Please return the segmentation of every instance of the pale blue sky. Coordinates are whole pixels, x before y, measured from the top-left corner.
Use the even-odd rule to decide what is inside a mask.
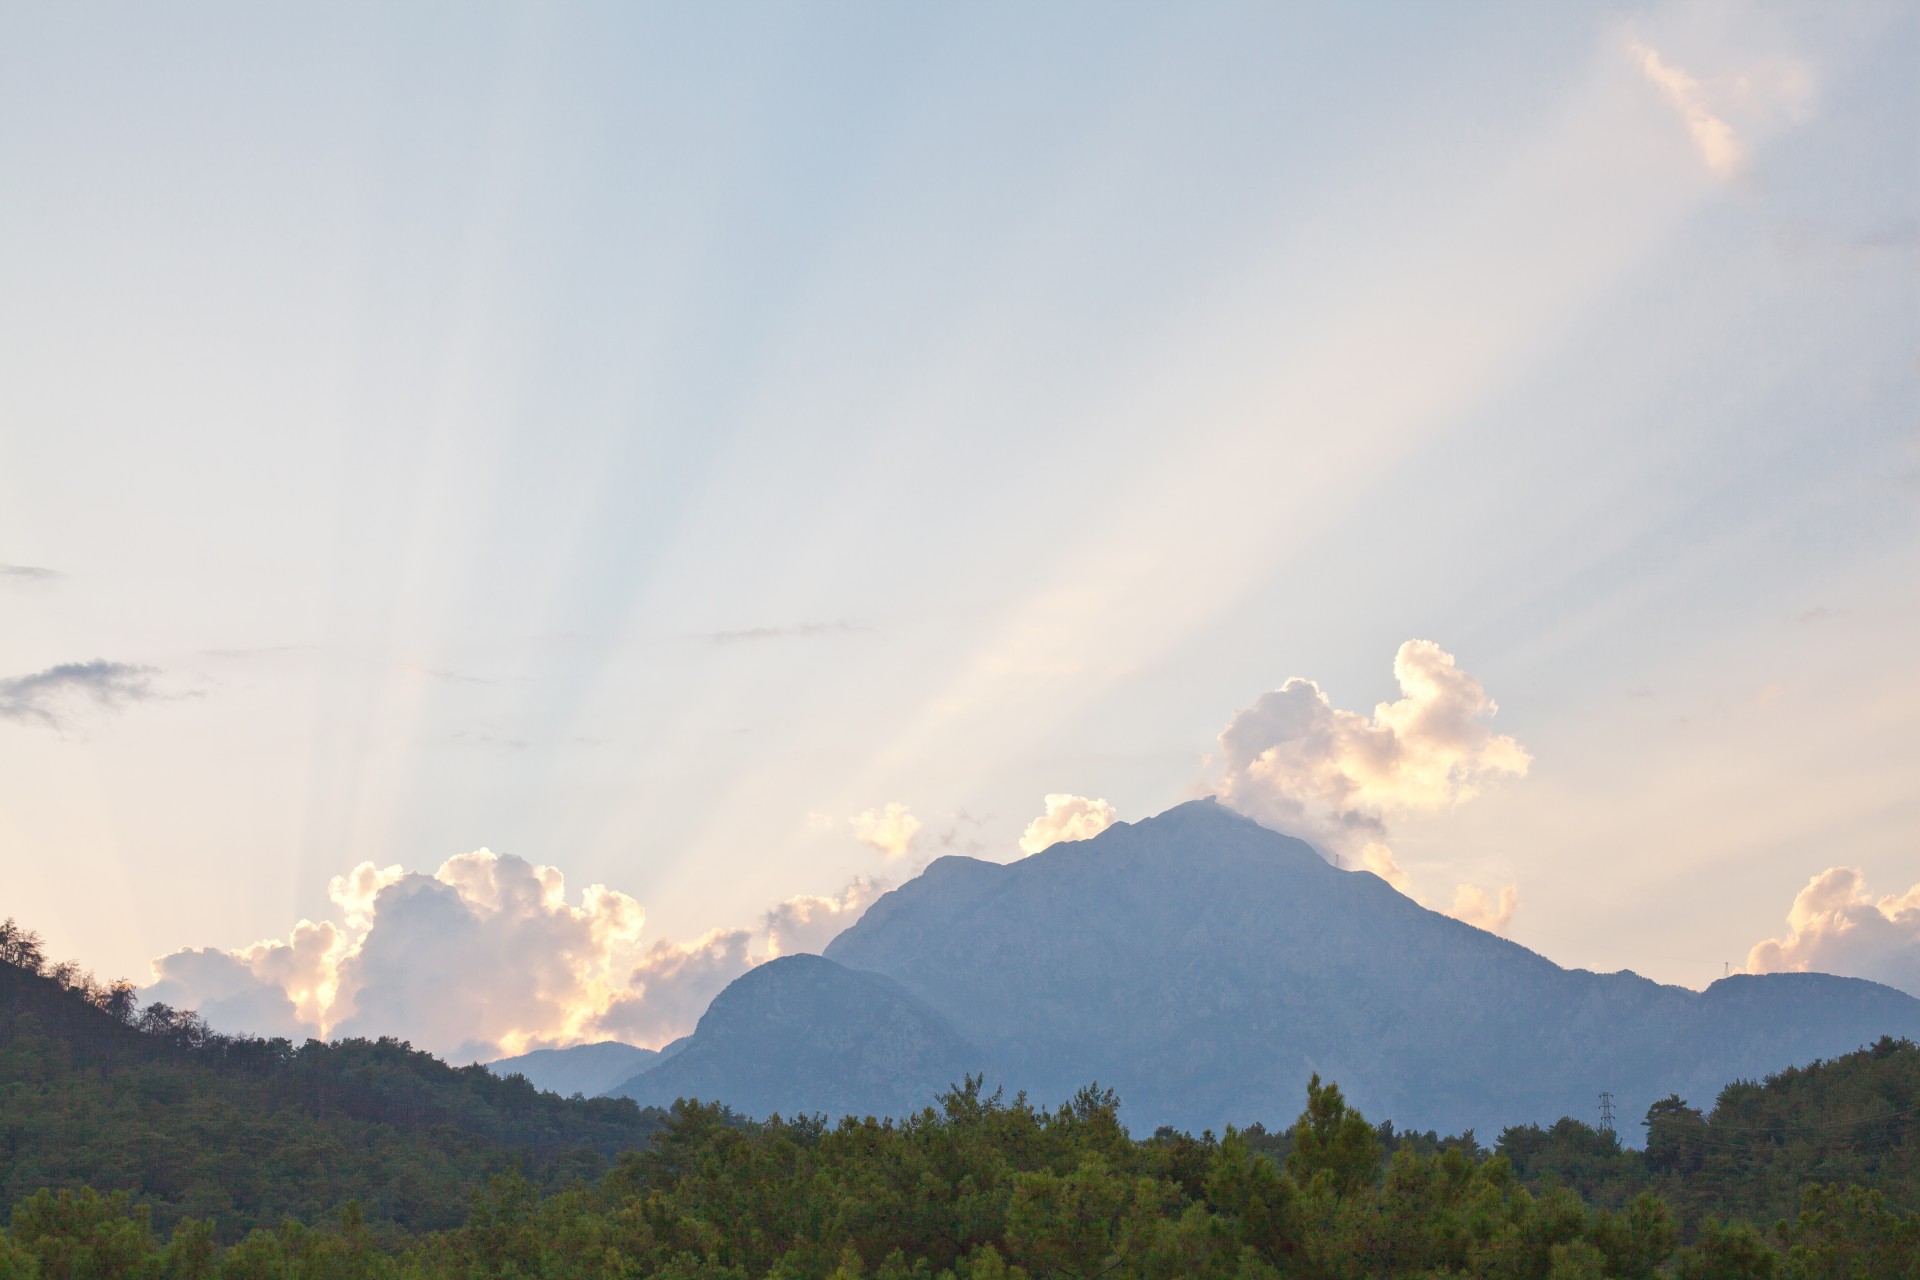
[[[1920,14],[1908,6],[687,5],[683,6],[0,6],[0,562],[56,572],[0,577],[0,680],[94,659],[154,667],[148,698],[0,717],[0,906],[102,970],[133,973],[176,946],[240,946],[328,912],[327,879],[364,859],[425,870],[482,845],[626,891],[648,908],[647,936],[685,939],[862,874],[907,875],[850,837],[849,816],[899,801],[958,846],[1005,858],[1049,791],[1103,797],[1135,819],[1204,790],[1214,737],[1236,709],[1295,674],[1356,710],[1389,698],[1398,644],[1432,638],[1484,683],[1534,767],[1460,807],[1394,825],[1400,863],[1437,898],[1457,880],[1521,887],[1509,934],[1558,961],[1700,985],[1773,933],[1810,875],[1852,864],[1883,894],[1920,881],[1920,76]],[[1691,76],[1745,158],[1721,173],[1634,47]]]

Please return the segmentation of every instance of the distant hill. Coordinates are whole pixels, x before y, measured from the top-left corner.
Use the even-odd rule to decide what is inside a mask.
[[[853,971],[814,955],[793,955],[762,964],[727,987],[712,1003],[682,1050],[615,1089],[615,1094],[652,1106],[668,1106],[683,1096],[718,1101],[748,1115],[825,1113],[834,1118],[844,1114],[902,1115],[916,1112],[969,1073],[980,1074],[988,1065],[980,1050],[957,1035],[942,1016],[883,975]]]
[[[539,1092],[524,1080],[502,1080],[478,1067],[455,1068],[395,1040],[293,1043],[215,1035],[196,1016],[155,1005],[136,1013],[125,993],[74,980],[70,966],[47,970],[32,947],[14,945],[0,953],[0,1209],[41,1187],[120,1190],[140,1197],[163,1227],[187,1216],[212,1220],[227,1240],[288,1217],[309,1221],[356,1199],[372,1225],[403,1231],[444,1229],[465,1221],[473,1189],[491,1175],[516,1170],[551,1188],[594,1176],[619,1153],[644,1145],[665,1120],[622,1099],[567,1100]]]
[[[579,1093],[588,1097],[598,1096],[654,1065],[661,1058],[658,1051],[609,1041],[557,1049],[539,1050],[485,1064],[488,1071],[502,1078],[517,1074],[526,1078],[536,1089],[566,1097]]]
[[[1118,1090],[1131,1126],[1200,1128],[1291,1119],[1310,1073],[1337,1080],[1360,1109],[1412,1128],[1492,1134],[1511,1124],[1592,1115],[1603,1089],[1630,1123],[1662,1096],[1712,1097],[1727,1080],[1752,1079],[1892,1036],[1920,1037],[1920,1002],[1880,984],[1822,975],[1740,976],[1697,992],[1635,976],[1563,969],[1524,947],[1420,906],[1369,873],[1337,870],[1301,841],[1277,834],[1207,800],[1006,865],[950,856],[883,898],[826,949],[826,959],[848,970],[883,975],[941,1019],[949,1061],[991,1063],[993,1078],[1042,1098],[1064,1097],[1091,1080]],[[938,1054],[906,1059],[860,1034],[856,987],[816,965],[811,983],[772,1000],[748,997],[764,970],[747,974],[713,1003],[724,1043],[703,1024],[678,1071],[650,1073],[635,1097],[666,1102],[676,1091],[726,1101],[751,1114],[770,1093],[736,1073],[829,1043],[835,1052],[794,1061],[782,1107],[884,1114],[902,1102],[898,1086],[861,1083],[911,1078],[911,1100],[925,1097]]]

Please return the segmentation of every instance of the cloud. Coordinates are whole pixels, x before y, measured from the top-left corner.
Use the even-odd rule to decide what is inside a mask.
[[[759,627],[701,633],[698,637],[713,645],[726,645],[744,642],[769,641],[830,635],[859,634],[867,629],[841,621],[828,623],[811,623],[782,627]]]
[[[1488,778],[1525,775],[1532,758],[1512,737],[1495,734],[1484,722],[1498,711],[1478,680],[1456,667],[1454,658],[1429,641],[1411,640],[1400,646],[1393,665],[1402,698],[1377,705],[1372,716],[1334,708],[1317,684],[1296,676],[1235,714],[1220,736],[1221,800],[1251,817],[1319,838],[1337,849],[1363,845],[1385,831],[1385,818],[1393,814],[1446,808],[1472,798]]]
[[[16,583],[32,583],[49,582],[63,578],[65,575],[58,571],[42,567],[10,564],[0,564],[0,579]]]
[[[1655,49],[1634,40],[1628,46],[1630,54],[1648,81],[1655,85],[1680,115],[1710,171],[1723,181],[1737,177],[1747,164],[1745,149],[1729,124],[1709,110],[1707,87],[1683,69],[1666,63]]]
[[[1836,866],[1819,873],[1796,895],[1787,917],[1789,930],[1785,937],[1768,939],[1752,948],[1745,967],[1751,973],[1816,971],[1868,978],[1920,996],[1920,883],[1901,895],[1873,896],[1859,868]]]
[[[1116,808],[1103,799],[1094,799],[1063,793],[1051,793],[1045,796],[1043,814],[1030,822],[1018,843],[1024,854],[1032,855],[1058,842],[1090,839],[1113,824],[1117,817]]]
[[[714,996],[761,959],[749,953],[753,935],[747,929],[715,930],[690,944],[654,943],[630,976],[630,993],[615,1000],[592,1024],[597,1035],[612,1035],[657,1047],[691,1030]]]
[[[144,1001],[197,1010],[215,1029],[244,1030],[258,1035],[303,1040],[316,1035],[319,1027],[301,1017],[298,1007],[283,988],[261,980],[243,954],[208,948],[182,950],[154,962],[155,982],[141,992]]]
[[[1335,708],[1317,683],[1295,676],[1235,714],[1220,735],[1218,795],[1222,802],[1268,826],[1307,838],[1345,859],[1350,855],[1407,895],[1418,897],[1386,842],[1389,819],[1416,812],[1443,810],[1472,799],[1490,779],[1525,776],[1532,758],[1514,738],[1494,733],[1487,723],[1498,709],[1479,681],[1458,667],[1453,657],[1431,641],[1410,640],[1400,646],[1393,667],[1402,698],[1375,706],[1372,716]],[[1515,907],[1487,907],[1484,892],[1473,888],[1478,918],[1507,923]]]
[[[0,720],[31,721],[58,728],[75,706],[88,703],[109,709],[156,696],[149,678],[157,673],[155,668],[100,660],[60,664],[35,673],[0,679]]]
[[[1710,173],[1722,182],[1734,181],[1746,171],[1749,162],[1748,149],[1726,115],[1742,115],[1748,123],[1761,123],[1781,109],[1794,118],[1803,114],[1813,95],[1813,78],[1803,65],[1783,58],[1760,62],[1738,73],[1703,81],[1666,59],[1655,49],[1637,40],[1628,42],[1627,52],[1641,72],[1681,118]]]
[[[300,921],[286,938],[230,952],[185,950],[154,961],[155,982],[142,997],[198,1009],[215,1028],[238,1033],[361,1036],[395,1035],[454,1060],[474,1060],[579,1038],[621,992],[642,953],[639,938],[645,915],[634,899],[594,884],[570,906],[559,870],[482,850],[446,860],[432,876],[364,863],[332,880],[328,890],[341,921]]]
[[[848,821],[857,840],[878,850],[890,860],[904,857],[911,852],[924,823],[899,802],[890,802],[882,808],[865,810]]]
[[[1462,921],[1488,931],[1498,933],[1503,932],[1519,906],[1518,886],[1512,883],[1499,890],[1497,901],[1491,901],[1484,890],[1474,885],[1462,884],[1457,886],[1450,914]]]
[[[448,859],[431,875],[364,862],[328,884],[335,920],[300,921],[284,940],[267,940],[239,950],[183,949],[157,959],[143,999],[197,1010],[222,1032],[290,1036],[397,1036],[453,1061],[472,1061],[613,1036],[656,1047],[691,1030],[713,995],[746,970],[774,956],[817,950],[853,922],[886,886],[858,878],[835,896],[794,896],[768,910],[753,928],[715,929],[691,942],[643,941],[644,909],[627,895],[593,884],[570,903],[561,871],[483,849]]]
[[[766,913],[763,923],[768,957],[805,953],[817,953],[861,916],[867,907],[888,889],[887,881],[857,876],[838,896],[803,895],[789,898]]]
[[[401,1035],[455,1058],[472,1060],[522,1051],[533,1045],[578,1040],[621,990],[639,954],[644,912],[634,899],[598,884],[587,887],[577,906],[568,905],[560,871],[482,849],[447,860],[433,876],[409,873],[378,889],[372,923],[362,942],[338,963],[338,1001],[350,1002],[351,1012],[331,1029],[344,1036]]]
[[[820,952],[833,938],[850,926],[887,887],[885,882],[858,876],[836,896],[800,895],[787,899],[765,912],[757,928],[715,929],[690,944],[653,943],[630,977],[631,993],[616,1000],[595,1023],[596,1030],[659,1046],[692,1030],[714,996],[750,968],[778,956]]]

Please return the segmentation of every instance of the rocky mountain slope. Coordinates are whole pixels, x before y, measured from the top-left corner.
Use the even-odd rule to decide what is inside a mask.
[[[752,971],[719,996],[680,1060],[640,1076],[618,1092],[649,1104],[692,1093],[754,1113],[768,1109],[895,1114],[918,1107],[969,1069],[1054,1102],[1092,1080],[1118,1090],[1134,1128],[1291,1121],[1312,1072],[1335,1080],[1366,1113],[1412,1127],[1491,1134],[1508,1124],[1595,1115],[1599,1092],[1610,1091],[1629,1129],[1651,1102],[1674,1091],[1708,1106],[1723,1083],[1850,1051],[1883,1035],[1920,1037],[1920,1001],[1873,982],[1819,975],[1735,976],[1698,992],[1623,973],[1565,970],[1524,947],[1422,907],[1369,873],[1337,870],[1303,842],[1275,833],[1205,800],[1007,865],[949,856],[877,902],[819,958],[795,957]]]
[[[752,1116],[805,1113],[899,1115],[917,1111],[948,1085],[989,1066],[978,1049],[958,1036],[942,1016],[885,976],[845,968],[815,955],[793,955],[760,965],[728,986],[713,1002],[677,1053],[612,1091],[646,1105],[668,1105],[681,1096],[722,1102]]]

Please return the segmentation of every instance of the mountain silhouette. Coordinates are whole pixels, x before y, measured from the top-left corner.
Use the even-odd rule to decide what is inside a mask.
[[[684,1096],[722,1102],[745,1114],[905,1115],[929,1104],[938,1092],[987,1066],[979,1050],[958,1036],[942,1016],[883,975],[851,970],[814,955],[793,955],[757,966],[716,995],[694,1032],[674,1054],[613,1090],[612,1094],[663,1107]]]
[[[1493,1134],[1508,1124],[1594,1117],[1603,1090],[1628,1122],[1670,1092],[1707,1104],[1724,1084],[1849,1051],[1886,1035],[1920,1037],[1920,1001],[1874,982],[1816,974],[1738,975],[1698,992],[1633,975],[1563,969],[1525,947],[1420,906],[1369,872],[1337,870],[1311,847],[1203,800],[1008,864],[947,856],[878,901],[819,958],[804,957],[809,981],[768,992],[768,964],[722,992],[681,1056],[618,1090],[647,1104],[693,1093],[752,1113],[777,1095],[781,1108],[900,1115],[972,1070],[1051,1102],[1092,1081],[1119,1091],[1131,1126],[1199,1128],[1293,1119],[1311,1073],[1335,1080],[1367,1115],[1409,1127]],[[920,1027],[929,1051],[911,1053],[862,1031],[870,1018]],[[892,980],[886,987],[859,985],[872,974]]]

